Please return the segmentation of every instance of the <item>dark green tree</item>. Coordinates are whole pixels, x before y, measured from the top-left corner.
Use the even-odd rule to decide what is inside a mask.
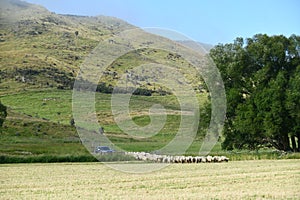
[[[290,131],[292,146],[293,151],[297,151],[300,152],[300,65],[298,65],[296,70],[295,72],[289,81],[289,85],[287,91],[286,90],[287,96],[286,106],[289,116],[288,114],[289,118]],[[296,143],[296,138],[298,139]]]
[[[227,98],[227,115],[224,130],[225,139],[223,143],[223,148],[227,149],[240,148],[247,148],[254,149],[267,144],[281,150],[289,151],[290,150],[299,151],[299,136],[300,124],[299,115],[300,83],[299,79],[300,51],[300,40],[298,36],[293,35],[289,38],[282,36],[270,36],[260,34],[245,40],[241,38],[237,38],[233,44],[218,45],[211,50],[210,54],[221,73],[225,86]],[[292,146],[289,142],[292,141]]]

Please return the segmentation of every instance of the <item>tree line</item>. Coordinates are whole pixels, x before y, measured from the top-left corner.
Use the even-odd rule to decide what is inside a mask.
[[[279,150],[288,151],[300,151],[300,36],[292,35],[288,38],[282,35],[276,36],[268,36],[264,34],[258,34],[249,39],[237,38],[233,43],[227,44],[220,44],[211,49],[210,54],[222,76],[225,86],[227,101],[227,110],[226,119],[224,127],[224,140],[222,144],[224,149],[243,148],[256,149],[262,146],[274,147]]]

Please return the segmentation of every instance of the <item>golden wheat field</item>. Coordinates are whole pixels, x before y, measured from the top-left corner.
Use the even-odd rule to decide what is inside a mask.
[[[101,163],[64,163],[42,164],[6,164],[0,165],[0,199],[145,199],[246,199],[300,199],[300,160],[257,160],[255,161],[236,161],[225,163],[178,164],[173,164],[161,170],[154,172],[142,174],[134,174],[126,173],[114,170]]]

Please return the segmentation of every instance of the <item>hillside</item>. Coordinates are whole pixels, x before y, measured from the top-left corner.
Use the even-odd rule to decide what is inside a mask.
[[[94,17],[90,17],[66,15],[61,15],[50,12],[44,8],[39,6],[16,0],[5,0],[1,2],[0,14],[1,12],[0,23],[1,28],[0,37],[1,52],[0,55],[1,93],[10,92],[15,89],[55,87],[60,86],[70,88],[76,75],[80,65],[84,59],[98,43],[100,41],[127,28],[132,28],[133,26],[121,20],[111,17],[100,16]]]
[[[8,158],[12,162],[24,161],[27,157],[41,161],[46,161],[54,157],[62,160],[69,161],[71,156],[73,161],[88,160],[93,160],[81,143],[75,128],[69,124],[72,117],[72,90],[74,81],[84,60],[99,43],[121,32],[135,27],[117,18],[102,16],[91,17],[55,14],[42,7],[17,0],[2,0],[0,10],[0,101],[8,107],[8,115],[0,134],[0,161],[5,163]],[[180,121],[180,109],[176,97],[168,93],[168,88],[143,80],[133,79],[141,89],[139,94],[150,96],[135,96],[130,102],[131,115],[134,122],[142,126],[149,124],[150,118],[148,112],[153,104],[160,104],[164,105],[168,114],[166,124],[158,134],[150,138],[142,139],[133,138],[122,132],[114,121],[109,102],[111,95],[102,93],[111,93],[113,87],[123,74],[137,66],[149,63],[158,63],[172,66],[180,70],[189,81],[194,90],[198,92],[199,103],[203,104],[207,99],[204,82],[195,70],[192,65],[179,56],[166,51],[143,48],[128,53],[118,58],[104,71],[98,87],[97,102],[96,110],[99,123],[105,128],[106,135],[117,145],[124,149],[132,151],[151,151],[164,146],[176,135]],[[199,135],[191,149],[191,153],[198,152],[200,137]],[[130,74],[135,77],[134,73]]]
[[[72,89],[74,81],[80,67],[86,56],[96,47],[99,42],[107,39],[125,30],[131,29],[135,27],[119,19],[113,17],[99,16],[93,17],[55,14],[42,7],[17,0],[6,0],[1,1],[0,34],[0,43],[1,47],[0,54],[0,94],[3,94],[35,88],[49,88]],[[151,62],[157,62],[174,66],[179,65],[184,69],[187,78],[191,80],[195,89],[203,88],[203,82],[192,70],[188,63],[181,58],[163,51],[148,51],[143,49],[137,52],[131,52],[112,63],[105,73],[101,84],[105,88],[110,88],[119,79],[120,75],[133,66]],[[145,82],[140,84],[147,89],[155,90],[154,86]]]

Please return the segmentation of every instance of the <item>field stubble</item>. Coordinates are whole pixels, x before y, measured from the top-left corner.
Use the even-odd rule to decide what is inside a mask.
[[[267,160],[245,161],[236,161],[227,163],[177,164],[173,164],[159,171],[143,174],[129,174],[114,170],[100,163],[76,163],[68,164],[64,163],[54,164],[10,164],[0,165],[1,175],[0,174],[1,182],[0,193],[1,199],[142,199],[250,199],[300,199],[300,160],[295,159],[293,160]]]

